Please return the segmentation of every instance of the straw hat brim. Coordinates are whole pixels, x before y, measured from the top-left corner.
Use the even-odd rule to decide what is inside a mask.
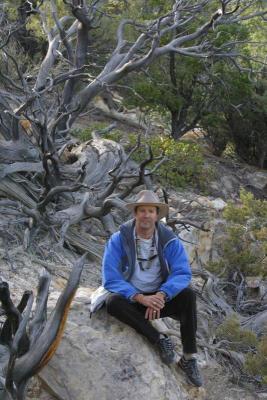
[[[151,206],[159,208],[158,220],[159,219],[160,219],[167,216],[169,211],[169,206],[166,204],[162,203],[150,202],[151,203],[145,202],[137,202],[135,203],[130,203],[126,204],[126,208],[131,211],[134,212],[135,208],[139,206]]]

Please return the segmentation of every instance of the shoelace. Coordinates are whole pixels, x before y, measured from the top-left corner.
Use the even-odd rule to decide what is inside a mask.
[[[191,374],[193,374],[198,377],[199,376],[200,376],[198,369],[196,367],[196,360],[194,359],[187,360],[183,359],[182,362],[184,369],[188,370]]]
[[[160,341],[160,345],[163,350],[167,352],[171,352],[173,350],[173,346],[171,340],[168,338],[162,338],[158,341]]]

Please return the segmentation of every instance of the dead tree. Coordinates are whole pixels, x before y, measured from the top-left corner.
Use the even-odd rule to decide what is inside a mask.
[[[9,51],[9,43],[14,43],[13,35],[17,28],[4,25],[3,34],[4,39],[0,49],[4,67],[1,71],[0,104],[0,195],[3,199],[2,208],[4,215],[13,215],[15,221],[24,220],[24,242],[26,247],[41,230],[50,232],[57,242],[79,247],[98,257],[101,253],[101,246],[92,242],[90,236],[79,235],[79,224],[85,220],[96,218],[101,220],[108,234],[114,229],[111,210],[121,206],[136,185],[145,182],[146,168],[153,157],[149,156],[138,166],[133,167],[119,146],[109,141],[98,139],[78,145],[68,135],[73,124],[97,94],[109,89],[122,78],[149,65],[158,57],[175,52],[184,56],[208,58],[227,58],[237,63],[240,55],[234,42],[224,43],[221,49],[212,44],[217,35],[216,26],[224,24],[238,24],[251,18],[263,17],[267,14],[266,7],[256,12],[249,12],[257,1],[220,1],[221,8],[207,17],[205,13],[209,2],[202,0],[190,3],[186,1],[175,1],[168,13],[155,20],[140,24],[132,20],[121,20],[117,30],[116,46],[97,77],[90,69],[90,55],[88,51],[88,39],[92,30],[96,28],[105,10],[105,1],[97,0],[91,3],[77,0],[65,1],[71,13],[59,18],[55,0],[49,1],[54,26],[50,30],[43,2],[26,3],[31,6],[30,15],[38,16],[48,43],[47,53],[36,72],[23,70],[18,57]],[[126,39],[126,30],[129,25],[136,31],[136,39],[133,43]],[[190,29],[202,13],[204,22],[195,29]]]
[[[30,317],[33,301],[33,295],[31,291],[26,291],[17,307],[13,303],[11,299],[8,284],[1,281],[0,286],[1,316],[6,318],[1,328],[0,335],[0,399],[24,400],[25,396],[25,392],[29,379],[39,372],[49,361],[57,349],[63,333],[69,309],[79,283],[80,277],[85,261],[85,255],[74,264],[65,288],[58,300],[55,308],[47,320],[47,308],[48,292],[51,278],[49,274],[45,269],[40,276],[35,310],[33,317]]]

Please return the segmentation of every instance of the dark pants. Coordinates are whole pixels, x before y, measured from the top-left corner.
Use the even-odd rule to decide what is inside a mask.
[[[196,308],[196,298],[195,294],[191,288],[186,288],[170,301],[165,303],[164,307],[160,313],[161,318],[168,317],[172,317],[180,321],[180,329],[183,348],[184,353],[196,353],[196,331],[197,327]],[[107,312],[121,321],[127,324],[143,335],[154,345],[159,339],[160,334],[145,317],[146,307],[138,303],[133,303],[117,293],[111,293],[106,301]]]

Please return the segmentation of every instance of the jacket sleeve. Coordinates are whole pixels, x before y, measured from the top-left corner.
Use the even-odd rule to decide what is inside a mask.
[[[120,232],[116,232],[116,233],[112,235],[106,246],[103,258],[102,269],[102,283],[106,290],[115,293],[119,294],[130,300],[131,300],[131,297],[138,293],[137,289],[135,287],[125,280],[119,268],[121,263],[123,254],[123,250],[120,236]]]
[[[165,292],[169,301],[174,297],[180,292],[188,286],[191,280],[192,274],[187,255],[181,242],[177,238],[169,243],[164,251],[164,254],[167,261],[170,269],[170,273],[165,282],[161,286],[159,290]]]

